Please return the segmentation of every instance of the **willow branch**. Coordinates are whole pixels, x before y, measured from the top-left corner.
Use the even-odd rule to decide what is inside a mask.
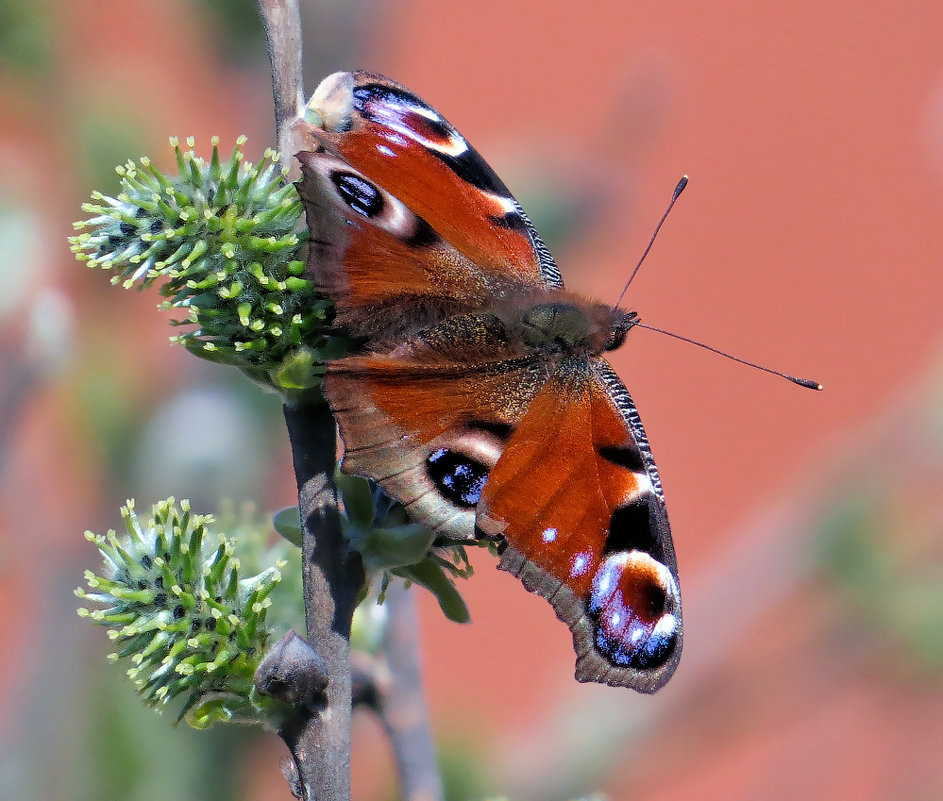
[[[352,617],[365,576],[360,555],[351,549],[341,529],[334,475],[336,447],[336,426],[325,404],[300,407],[286,403],[284,414],[291,444],[301,513],[304,597],[306,618],[306,643],[291,633],[272,651],[257,674],[257,686],[294,705],[297,715],[279,732],[291,751],[293,763],[283,768],[295,795],[306,800],[343,801],[350,798],[350,767],[352,696],[350,637]],[[405,801],[441,801],[443,795],[422,690],[416,615],[411,594],[396,586],[388,592],[388,618],[381,662],[370,663],[383,669],[356,673],[358,701],[376,709],[392,743]],[[264,27],[271,66],[277,143],[283,167],[291,168],[296,148],[291,128],[304,107],[301,30],[298,0],[256,0]]]
[[[283,167],[291,167],[295,150],[290,127],[295,118],[300,115],[305,103],[303,87],[301,22],[298,0],[256,0],[265,33],[268,53],[271,66],[277,146]]]
[[[336,438],[334,421],[324,404],[300,408],[286,404],[284,414],[291,443],[303,532],[302,551],[307,640],[323,661],[328,681],[323,694],[298,709],[297,717],[280,732],[292,753],[297,769],[301,797],[307,801],[346,801],[350,796],[351,705],[350,637],[352,618],[364,577],[360,555],[351,549],[341,527],[334,481]]]
[[[292,450],[302,528],[303,582],[307,641],[314,653],[299,660],[290,657],[303,652],[287,643],[267,663],[262,678],[284,688],[281,677],[290,675],[294,684],[319,688],[310,698],[298,699],[295,716],[279,732],[290,749],[295,765],[291,772],[293,791],[306,801],[346,801],[350,798],[351,704],[350,637],[353,613],[364,578],[360,555],[352,551],[342,532],[335,483],[336,430],[332,416],[324,403],[301,406],[286,403],[284,413]],[[263,24],[271,66],[277,143],[283,166],[289,167],[294,153],[290,127],[303,105],[302,48],[300,14],[297,0],[256,0]],[[308,683],[298,672],[321,672]]]

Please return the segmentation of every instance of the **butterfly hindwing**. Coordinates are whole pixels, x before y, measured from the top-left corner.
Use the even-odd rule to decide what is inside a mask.
[[[470,539],[475,532],[504,540],[501,567],[518,576],[528,589],[546,597],[573,632],[578,678],[653,692],[667,681],[681,656],[682,624],[676,565],[658,476],[631,398],[604,361],[566,363],[550,376],[528,360],[481,361],[476,369],[444,360],[437,363],[424,342],[412,342],[409,355],[352,357],[336,363],[325,381],[347,447],[343,469],[374,478],[415,517],[445,536]],[[496,346],[495,357],[509,355]]]

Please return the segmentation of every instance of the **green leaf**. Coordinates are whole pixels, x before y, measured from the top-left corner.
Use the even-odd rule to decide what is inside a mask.
[[[278,387],[285,390],[298,390],[309,389],[320,384],[324,371],[323,365],[311,349],[304,347],[299,347],[287,356],[272,373],[273,382]]]
[[[394,574],[425,587],[435,596],[442,611],[448,619],[458,623],[466,623],[470,621],[470,615],[464,601],[453,582],[434,558],[430,557],[417,564],[398,567],[389,571]]]
[[[184,716],[188,724],[198,730],[205,730],[211,727],[215,722],[229,722],[233,717],[232,711],[227,706],[225,698],[212,698],[207,701],[196,705],[186,710]]]
[[[297,506],[289,506],[278,511],[273,517],[273,525],[277,533],[294,545],[300,548],[302,545],[302,529],[299,510]]]
[[[358,476],[348,475],[337,471],[335,477],[336,484],[341,495],[346,516],[351,525],[358,529],[366,529],[374,525],[375,515],[374,496],[369,482],[365,479]]]
[[[431,530],[419,524],[408,524],[400,526],[385,528],[375,528],[368,530],[361,542],[361,554],[368,574],[384,569],[415,564],[423,559],[431,546],[435,536]]]

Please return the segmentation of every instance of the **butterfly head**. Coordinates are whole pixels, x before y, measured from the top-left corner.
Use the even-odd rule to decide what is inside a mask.
[[[608,351],[614,350],[620,347],[625,341],[628,331],[640,321],[637,312],[633,311],[626,311],[617,307],[605,307],[609,313],[611,321],[607,340],[604,346],[603,350]]]

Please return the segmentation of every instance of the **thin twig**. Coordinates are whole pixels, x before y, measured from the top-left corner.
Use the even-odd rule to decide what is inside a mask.
[[[442,801],[443,789],[438,769],[422,686],[418,626],[414,593],[394,582],[386,591],[387,618],[382,646],[386,664],[388,680],[379,684],[378,709],[382,723],[392,744],[399,777],[402,801]]]
[[[361,651],[352,654],[353,699],[355,707],[375,712],[391,742],[400,784],[400,798],[404,801],[442,801],[444,793],[438,770],[421,682],[417,618],[413,593],[395,582],[387,588],[384,608],[386,615],[380,652],[375,657]]]
[[[255,0],[263,23],[271,66],[277,146],[283,167],[291,168],[293,164],[294,148],[291,130],[292,123],[300,114],[305,102],[303,89],[301,24],[298,0]]]
[[[19,414],[25,407],[26,402],[38,384],[38,369],[34,363],[18,349],[21,343],[14,343],[0,369],[0,375],[3,379],[0,389],[0,475],[2,475],[7,459],[13,448],[14,436],[21,421]]]

